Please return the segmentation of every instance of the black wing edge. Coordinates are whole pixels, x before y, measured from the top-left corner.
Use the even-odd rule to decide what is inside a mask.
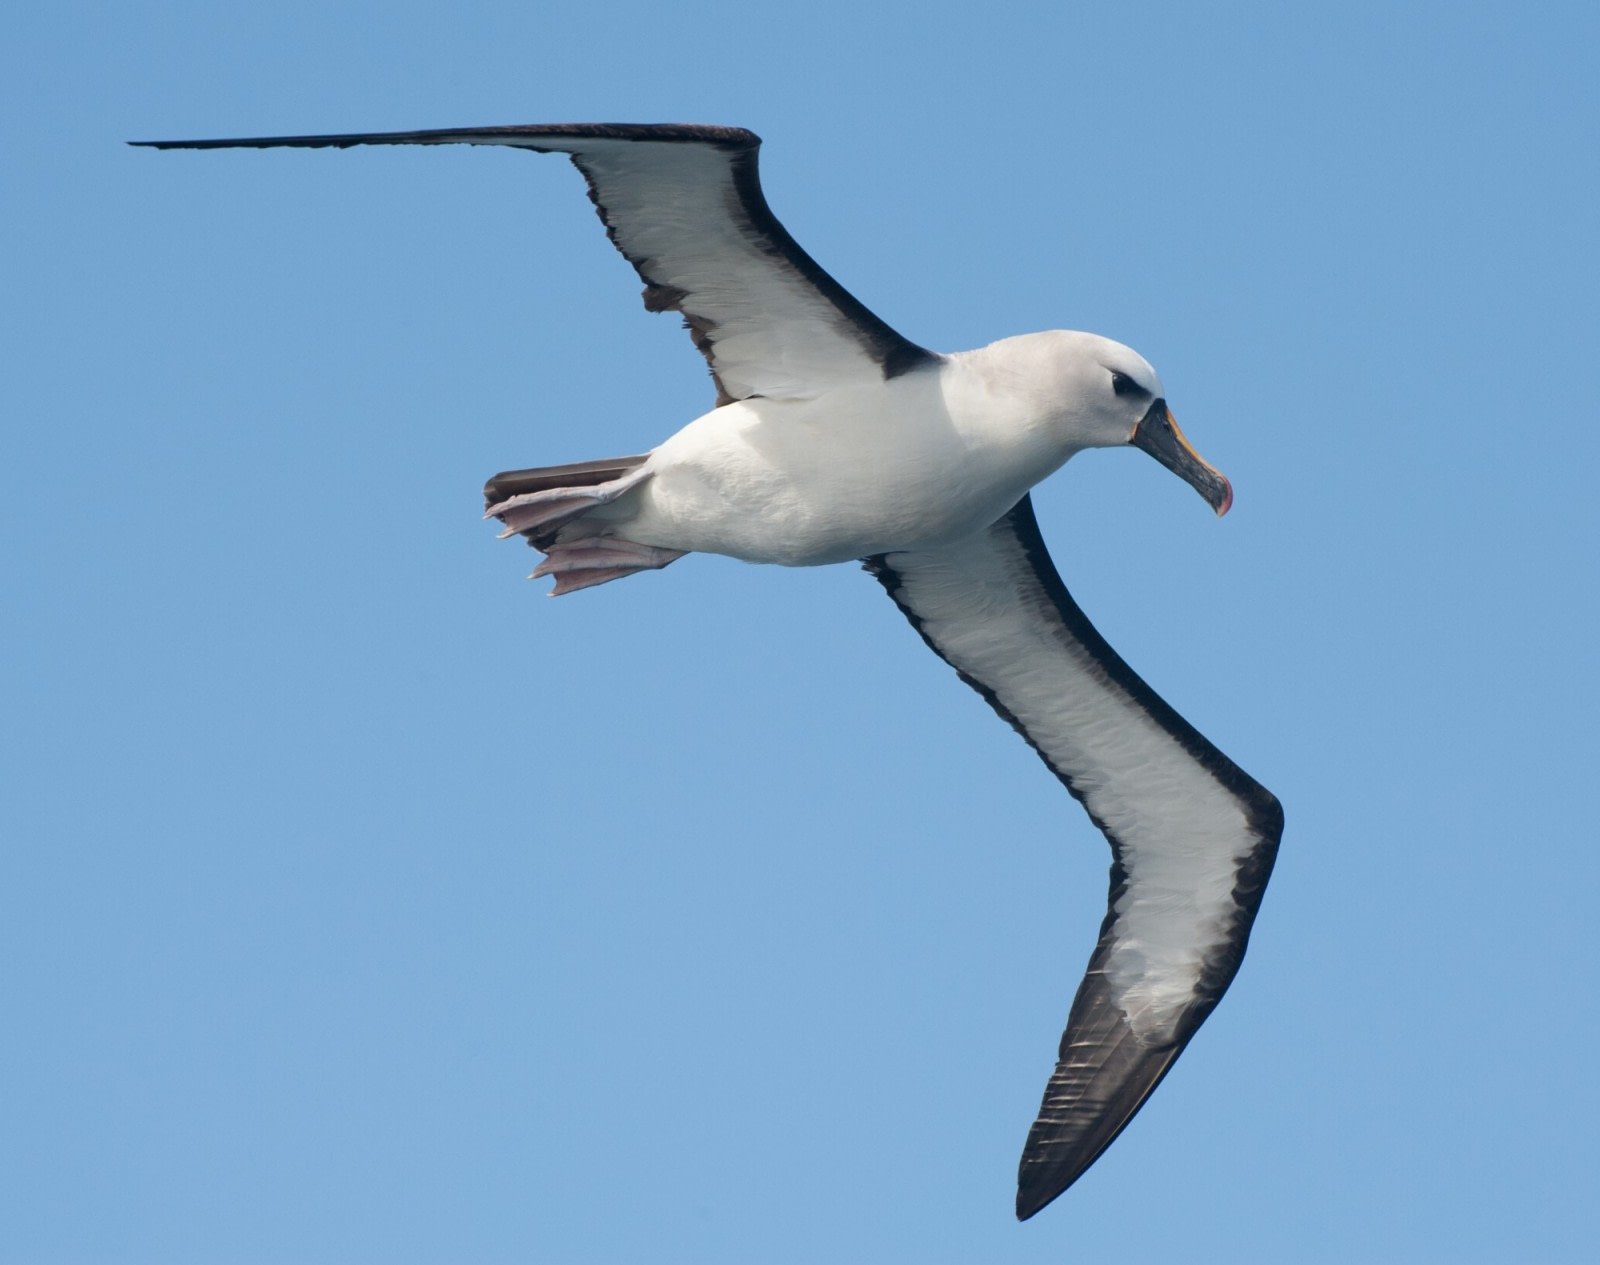
[[[1009,528],[1030,565],[1043,593],[1060,617],[1064,631],[1092,657],[1109,678],[1245,807],[1252,828],[1264,836],[1281,834],[1283,817],[1280,802],[1200,733],[1146,683],[1104,639],[1072,597],[1056,569],[1043,540],[1029,495],[1025,495],[996,525]],[[933,652],[948,662],[941,648],[929,639],[917,614],[899,600],[900,581],[887,554],[862,559],[864,569],[877,578]],[[1082,802],[1068,775],[1054,766],[1015,717],[1000,703],[988,686],[956,668],[959,676],[1032,746],[1066,789]]]
[[[435,144],[535,140],[540,137],[617,139],[645,142],[680,142],[712,145],[731,152],[730,175],[753,237],[763,242],[768,253],[782,257],[804,281],[821,294],[856,330],[888,380],[941,357],[906,339],[853,296],[804,251],[773,214],[761,188],[758,167],[759,135],[742,128],[706,125],[593,123],[579,124],[521,125],[398,132],[196,140],[132,141],[130,145],[160,149],[289,148],[347,148],[363,145]],[[651,312],[678,311],[714,375],[715,324],[684,309],[683,302],[693,295],[649,276],[646,260],[622,252],[645,283],[644,304]],[[590,197],[614,244],[617,235],[590,174],[577,154],[572,158],[585,178]],[[732,402],[717,379],[718,405]]]
[[[1107,911],[1096,947],[1072,1005],[1053,1072],[1019,1164],[1016,1216],[1026,1221],[1067,1190],[1115,1140],[1148,1099],[1231,984],[1243,960],[1251,928],[1275,862],[1285,820],[1280,802],[1194,728],[1148,685],[1104,639],[1072,597],[1048,553],[1029,496],[1025,496],[996,526],[1009,528],[1066,632],[1136,704],[1241,803],[1257,843],[1237,870],[1232,894],[1236,907],[1231,933],[1203,968],[1193,1001],[1180,1019],[1173,1042],[1153,1048],[1141,1045],[1112,1001],[1103,972],[1115,936],[1116,906],[1128,883],[1119,841],[1091,811],[1088,815],[1109,841],[1113,853]],[[1084,797],[987,685],[957,668],[957,674],[1027,741],[1073,797],[1083,804]],[[862,560],[936,656],[949,661],[899,594],[902,583],[887,554]]]
[[[878,362],[887,381],[919,367],[939,362],[943,357],[905,338],[847,291],[798,244],[770,209],[759,180],[759,144],[736,154],[731,165],[734,186],[752,230],[776,252],[782,255],[799,276],[830,302],[859,333],[870,355]],[[629,260],[649,284],[639,260]]]
[[[642,141],[673,141],[708,144],[734,149],[759,147],[760,137],[744,128],[687,124],[571,123],[567,124],[510,125],[389,132],[191,140],[129,141],[128,145],[164,149],[275,148],[346,148],[363,145],[470,143],[470,137],[484,137],[490,140],[538,137],[588,137]]]

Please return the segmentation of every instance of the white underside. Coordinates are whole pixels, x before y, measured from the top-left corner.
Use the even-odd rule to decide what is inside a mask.
[[[1072,453],[1028,423],[1021,405],[984,390],[958,356],[900,377],[838,388],[815,400],[750,399],[719,407],[690,423],[649,454],[647,482],[615,504],[597,508],[568,530],[575,536],[600,531],[659,548],[722,554],[753,562],[801,566],[834,563],[890,551],[934,547],[960,539],[992,524]]]

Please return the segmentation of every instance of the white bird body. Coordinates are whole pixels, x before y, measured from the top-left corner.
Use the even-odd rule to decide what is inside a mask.
[[[1160,384],[1152,368],[1132,350],[1100,336],[1072,331],[1051,331],[1006,339],[979,350],[944,357],[886,382],[878,375],[800,399],[751,398],[723,405],[697,418],[652,451],[643,468],[650,476],[614,502],[592,509],[562,532],[563,542],[603,533],[661,549],[722,554],[751,562],[798,566],[832,564],[884,553],[937,547],[965,538],[997,521],[1033,487],[1084,448],[1126,444],[1139,418],[1104,386],[1108,367]]]
[[[643,278],[648,309],[680,312],[717,385],[717,405],[643,456],[503,472],[485,486],[488,512],[547,555],[534,574],[555,576],[557,595],[664,566],[693,551],[798,567],[861,559],[930,647],[1023,736],[1106,836],[1113,854],[1107,911],[1019,1167],[1017,1216],[1030,1217],[1080,1177],[1138,1111],[1234,979],[1275,857],[1284,819],[1276,799],[1176,713],[1106,643],[1072,598],[1051,561],[1032,511],[1029,490],[1082,449],[1134,444],[1195,487],[1220,515],[1231,505],[1231,488],[1177,430],[1155,370],[1131,349],[1096,335],[1061,330],[1008,338],[974,351],[940,356],[904,338],[856,300],[797,245],[767,207],[757,173],[758,137],[741,129],[675,125],[578,124],[420,132],[153,143],[163,148],[292,147],[467,143],[566,153],[582,173],[610,238]]]

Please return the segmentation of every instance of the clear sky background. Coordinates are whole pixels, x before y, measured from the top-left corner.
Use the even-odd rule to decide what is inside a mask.
[[[1581,1261],[1597,1241],[1596,612],[1597,36],[1593,5],[960,4],[56,3],[19,9],[1,46],[4,606],[0,1259],[49,1262]],[[1035,494],[1065,580],[1111,642],[1182,712],[1285,801],[1289,831],[1236,986],[1130,1130],[1065,1198],[1023,1227],[1010,1214],[1016,1161],[1104,907],[1107,850],[1078,807],[853,566],[793,572],[704,558],[553,603],[522,578],[537,556],[480,522],[479,486],[495,470],[644,451],[711,403],[704,367],[673,319],[648,316],[563,159],[478,149],[156,154],[123,140],[579,120],[725,122],[761,132],[768,197],[791,231],[845,286],[911,339],[946,350],[1049,326],[1103,331],[1151,358],[1189,435],[1238,490],[1226,521],[1139,452],[1085,454]]]

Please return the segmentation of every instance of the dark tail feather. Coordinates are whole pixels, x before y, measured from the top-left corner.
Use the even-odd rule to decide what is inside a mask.
[[[589,487],[616,479],[635,469],[647,460],[647,455],[641,455],[556,466],[500,472],[489,479],[484,488],[486,508],[500,504],[518,495],[551,489]]]

